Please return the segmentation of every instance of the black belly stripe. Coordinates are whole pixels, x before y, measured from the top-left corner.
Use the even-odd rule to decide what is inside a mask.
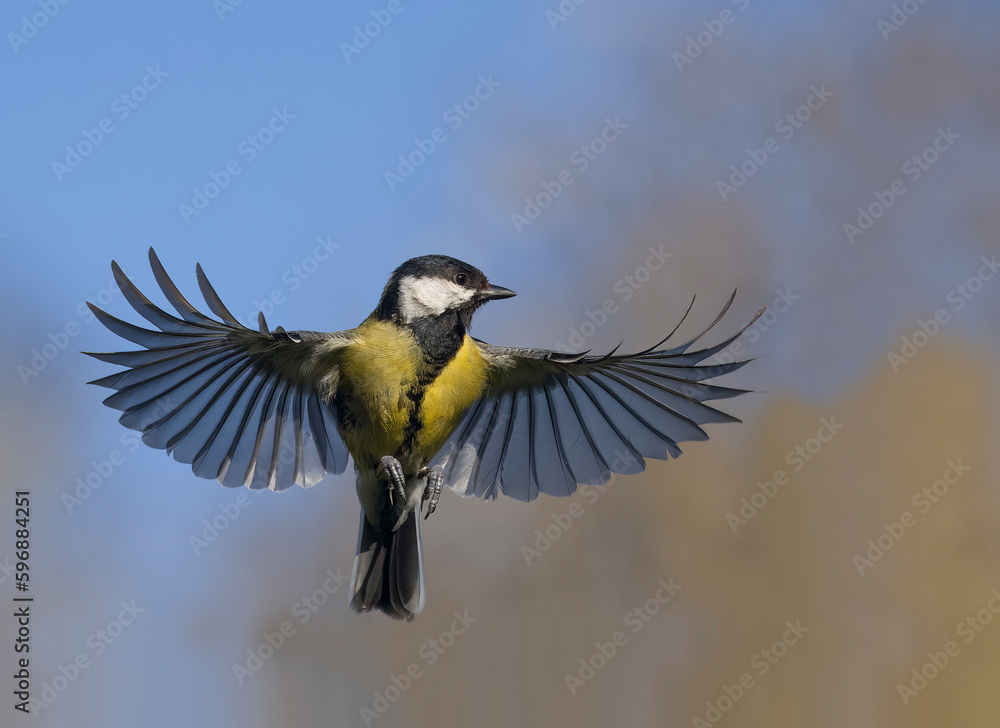
[[[411,453],[415,447],[421,427],[422,406],[425,393],[430,384],[439,376],[445,365],[441,365],[423,368],[418,374],[417,382],[406,392],[406,397],[413,402],[409,420],[404,431],[403,441],[401,447],[401,452],[405,454]]]
[[[407,455],[414,450],[421,427],[422,405],[425,392],[457,354],[463,345],[465,338],[465,328],[460,320],[444,317],[436,319],[421,319],[410,326],[423,354],[423,365],[418,372],[417,380],[406,393],[406,397],[414,403],[405,429],[401,452]]]

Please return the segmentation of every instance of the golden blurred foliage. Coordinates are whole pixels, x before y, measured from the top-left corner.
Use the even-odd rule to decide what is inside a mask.
[[[649,464],[648,472],[561,500],[545,498],[531,505],[446,498],[448,529],[426,530],[429,606],[416,623],[401,626],[379,617],[359,618],[349,635],[333,633],[328,623],[309,624],[281,658],[287,666],[306,659],[324,679],[348,673],[362,646],[372,657],[355,675],[370,692],[350,693],[360,709],[390,695],[376,714],[377,725],[560,725],[907,726],[987,725],[1000,708],[994,685],[1000,673],[1000,616],[984,611],[1000,583],[995,538],[1000,519],[992,487],[997,481],[988,434],[995,366],[989,353],[940,338],[895,374],[885,360],[845,397],[818,405],[785,395],[770,401],[742,428],[744,439],[722,452],[716,443],[692,444],[678,462]],[[289,719],[301,704],[301,684],[283,679],[279,714]],[[460,634],[452,633],[456,610],[476,620]],[[395,690],[413,664],[420,668],[406,689]],[[661,586],[672,582],[682,588],[672,598]],[[979,613],[982,624],[959,626]],[[913,669],[931,676],[922,685]]]

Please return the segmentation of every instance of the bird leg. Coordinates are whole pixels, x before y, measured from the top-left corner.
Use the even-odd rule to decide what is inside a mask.
[[[435,512],[438,503],[443,490],[444,480],[444,470],[442,466],[437,466],[433,468],[425,468],[418,473],[418,477],[426,477],[430,478],[423,494],[422,500],[429,500],[427,511],[424,517],[425,519]]]
[[[384,456],[376,473],[377,477],[387,477],[390,487],[389,495],[390,503],[395,505],[394,496],[399,499],[400,506],[406,504],[405,485],[405,476],[400,462],[395,458],[391,456]]]

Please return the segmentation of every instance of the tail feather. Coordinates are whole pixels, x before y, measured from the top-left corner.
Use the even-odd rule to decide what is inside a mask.
[[[379,532],[370,524],[362,510],[357,553],[352,574],[352,595],[351,606],[355,611],[364,612],[376,609],[395,619],[411,620],[423,609],[425,597],[419,511],[411,513],[395,532]]]

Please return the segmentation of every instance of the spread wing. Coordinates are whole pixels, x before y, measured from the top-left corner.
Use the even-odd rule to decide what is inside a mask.
[[[660,343],[637,354],[596,356],[560,353],[541,349],[504,348],[477,341],[492,369],[486,394],[472,406],[432,464],[445,466],[445,482],[460,494],[494,498],[499,492],[527,502],[542,494],[570,496],[580,484],[603,484],[615,473],[628,474],[644,471],[646,458],[667,459],[681,454],[678,442],[709,439],[701,426],[707,423],[740,421],[704,403],[741,394],[746,391],[712,385],[704,381],[737,370],[749,361],[710,365],[699,364],[735,341],[746,329],[717,345],[692,351],[691,347],[722,319],[734,300],[735,293],[713,324],[692,340],[668,350],[659,350],[676,332],[680,324]]]
[[[316,485],[327,472],[343,473],[349,454],[337,430],[337,414],[331,399],[337,385],[340,355],[351,342],[350,332],[332,333],[269,331],[261,314],[259,332],[244,327],[225,307],[198,265],[197,279],[209,309],[223,320],[219,322],[197,311],[179,292],[150,248],[149,260],[158,284],[180,319],[155,306],[132,284],[115,262],[111,267],[125,299],[159,331],[137,327],[90,306],[97,318],[112,332],[144,348],[137,351],[88,355],[128,368],[91,383],[116,390],[103,403],[122,412],[120,423],[141,433],[144,444],[169,452],[177,461],[190,464],[196,476],[218,479],[224,486],[285,490],[294,483],[304,486]]]

